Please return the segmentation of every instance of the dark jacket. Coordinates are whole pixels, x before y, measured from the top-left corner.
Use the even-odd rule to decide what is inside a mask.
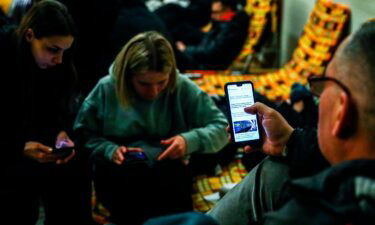
[[[319,148],[316,129],[303,129],[297,128],[292,134],[287,144],[287,161],[291,168],[291,177],[294,178],[305,177],[314,175],[331,166],[328,162],[323,156]]]
[[[179,65],[182,70],[189,69],[205,69],[222,70],[227,68],[241,51],[244,43],[248,35],[249,17],[244,11],[239,11],[230,22],[216,22],[213,28],[202,40],[197,46],[187,46],[186,50],[182,54]]]
[[[271,225],[274,224],[307,224],[326,225],[340,224],[344,225],[353,224],[373,224],[375,220],[375,160],[359,160],[347,161],[331,167],[329,167],[317,147],[317,142],[312,140],[315,132],[309,131],[296,130],[292,136],[287,148],[289,148],[288,157],[292,166],[291,171],[303,168],[310,168],[299,172],[298,176],[316,174],[292,180],[285,187],[285,192],[284,201],[279,210],[266,214],[263,224]],[[321,172],[315,173],[320,170]]]
[[[8,215],[3,224],[35,224],[38,217],[39,201],[43,202],[46,214],[45,219],[45,224],[69,224],[68,220],[73,221],[77,224],[91,224],[90,189],[91,180],[88,171],[88,166],[82,157],[79,157],[80,149],[76,148],[76,155],[68,163],[60,165],[53,163],[40,163],[23,155],[23,151],[26,141],[36,141],[54,148],[58,133],[64,129],[74,141],[71,131],[73,115],[70,107],[71,105],[74,76],[70,68],[66,67],[66,57],[72,53],[71,49],[64,51],[64,63],[49,69],[40,69],[36,64],[27,45],[20,51],[15,42],[13,30],[0,27],[0,65],[2,84],[0,90],[2,115],[0,121],[3,132],[1,136],[0,178],[2,182],[0,189],[0,199],[7,207],[3,214]],[[13,222],[6,222],[8,218]]]
[[[375,160],[357,160],[345,162],[325,170],[314,176],[298,179],[291,181],[288,187],[292,198],[278,210],[272,213],[266,214],[264,224],[268,225],[293,224],[335,225],[338,224],[346,225],[351,224],[374,224],[375,218]]]
[[[175,3],[170,3],[160,6],[155,12],[163,21],[171,34],[173,40],[177,41],[181,41],[187,45],[194,45],[199,44],[205,33],[200,29],[209,23],[211,19],[210,17],[211,13],[211,0],[192,0],[187,7],[183,7]]]
[[[110,35],[107,45],[107,50],[103,54],[102,64],[100,69],[103,76],[108,73],[109,67],[114,60],[116,56],[120,51],[125,44],[133,37],[138,34],[142,32],[151,31],[157,31],[169,39],[169,35],[165,26],[162,20],[154,13],[149,11],[143,2],[139,0],[133,0],[129,1],[124,1],[119,5],[120,9],[119,9],[116,21]]]
[[[24,146],[27,141],[37,141],[49,146],[54,147],[57,135],[61,130],[70,131],[72,122],[69,117],[69,105],[73,88],[73,77],[69,77],[69,72],[63,64],[50,69],[41,69],[37,66],[31,53],[27,47],[23,50],[19,50],[17,46],[14,34],[15,27],[9,26],[4,26],[0,28],[0,65],[2,77],[2,84],[1,93],[3,114],[1,124],[5,134],[2,135],[1,142],[3,146],[2,155],[2,162],[4,159],[4,164],[9,164],[23,158],[22,153]]]

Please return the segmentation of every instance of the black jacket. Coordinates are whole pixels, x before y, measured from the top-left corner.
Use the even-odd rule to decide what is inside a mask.
[[[326,225],[370,224],[374,224],[375,218],[375,194],[374,190],[375,184],[375,160],[356,160],[345,162],[325,170],[314,176],[294,180],[289,184],[289,188],[292,198],[278,210],[266,215],[264,224],[268,225],[277,224],[307,224]]]
[[[103,44],[108,46],[103,54],[100,71],[102,75],[108,74],[109,67],[115,58],[117,54],[121,51],[122,47],[133,37],[138,34],[142,32],[151,31],[156,31],[162,34],[168,39],[170,38],[167,29],[164,24],[162,20],[154,13],[149,11],[143,2],[139,0],[132,0],[130,1],[124,1],[119,5],[120,9],[119,9],[116,21],[113,27],[114,27],[109,36],[110,36],[108,42]]]
[[[359,160],[347,161],[331,167],[329,167],[317,148],[317,143],[314,139],[312,131],[308,132],[300,130],[296,130],[290,139],[292,139],[288,145],[289,150],[288,157],[292,166],[291,171],[303,168],[309,168],[299,172],[298,176],[316,174],[292,180],[285,187],[285,193],[289,193],[284,198],[285,203],[281,205],[280,209],[270,213],[266,214],[263,224],[269,225],[294,224],[338,225],[359,224],[374,224],[375,218],[375,160]],[[320,170],[321,172],[315,173]]]
[[[179,65],[182,70],[189,69],[205,69],[222,70],[227,68],[241,51],[248,35],[249,17],[244,11],[239,11],[230,22],[217,22],[212,29],[202,40],[197,46],[187,46],[186,50],[182,54]]]
[[[54,147],[57,135],[62,130],[69,132],[72,126],[72,121],[70,117],[70,111],[71,96],[74,82],[70,76],[68,75],[70,71],[62,64],[50,69],[40,69],[36,64],[28,48],[20,51],[17,47],[14,32],[15,27],[9,26],[4,26],[0,28],[0,65],[3,85],[1,89],[2,107],[3,116],[1,118],[2,127],[5,132],[1,139],[2,147],[2,166],[12,164],[16,161],[25,158],[21,155],[26,141],[37,141],[49,146]]]

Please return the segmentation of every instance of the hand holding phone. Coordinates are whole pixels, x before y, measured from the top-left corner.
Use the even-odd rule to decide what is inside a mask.
[[[124,154],[125,158],[125,163],[130,162],[136,162],[143,161],[147,160],[147,158],[146,154],[142,151],[128,151]]]
[[[247,145],[254,146],[260,146],[262,142],[261,137],[259,126],[259,120],[257,114],[253,115],[245,112],[245,108],[250,106],[254,104],[254,91],[252,82],[248,81],[243,81],[241,82],[231,82],[225,84],[225,92],[226,96],[227,104],[230,114],[229,118],[231,127],[230,132],[234,141],[238,145],[243,146]]]
[[[262,152],[266,153],[267,155],[280,156],[286,153],[285,151],[285,147],[294,129],[292,128],[281,114],[275,110],[259,102],[258,102],[251,106],[252,107],[245,108],[246,113],[255,114],[259,115],[262,120],[262,128],[265,132],[263,138]],[[250,151],[252,150],[251,146],[245,146],[244,151]]]
[[[52,153],[53,154],[60,155],[58,156],[65,157],[69,155],[73,152],[74,148],[74,146],[65,146],[67,147],[53,148]]]
[[[119,146],[115,151],[112,156],[112,160],[115,164],[119,165],[123,164],[125,165],[129,163],[134,162],[146,161],[147,159],[147,157],[142,148],[136,147],[131,147]]]
[[[61,158],[64,158],[72,154],[73,151],[75,147],[74,148],[74,144],[72,141],[66,133],[65,131],[61,131],[58,135],[55,146],[52,150],[52,154],[53,154]]]

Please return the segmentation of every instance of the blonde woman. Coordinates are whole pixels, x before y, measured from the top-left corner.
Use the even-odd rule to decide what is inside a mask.
[[[218,151],[227,144],[227,135],[225,131],[227,120],[207,94],[202,91],[191,81],[177,72],[175,60],[172,48],[168,41],[162,36],[155,32],[146,32],[133,37],[123,48],[117,56],[109,71],[109,75],[101,79],[85,100],[77,117],[74,127],[84,145],[91,153],[94,159],[95,186],[98,198],[111,213],[112,221],[118,224],[140,224],[145,220],[151,217],[165,214],[191,210],[192,204],[190,195],[191,183],[191,178],[184,162],[189,155],[195,153],[213,153]]]

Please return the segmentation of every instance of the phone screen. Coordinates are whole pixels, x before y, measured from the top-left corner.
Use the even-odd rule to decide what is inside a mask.
[[[52,152],[53,154],[57,154],[62,156],[66,156],[71,154],[74,149],[74,146],[70,147],[66,147],[58,148],[54,148]]]
[[[145,153],[144,152],[134,151],[129,151],[127,152],[126,152],[125,156],[125,160],[130,161],[142,161],[147,159],[147,157]]]
[[[229,105],[231,121],[232,133],[234,142],[239,143],[244,143],[248,144],[260,142],[260,135],[257,117],[257,115],[253,115],[245,112],[244,108],[250,106],[254,104],[254,99],[253,84],[248,81],[242,82],[227,83],[225,87],[227,98],[228,105]]]

